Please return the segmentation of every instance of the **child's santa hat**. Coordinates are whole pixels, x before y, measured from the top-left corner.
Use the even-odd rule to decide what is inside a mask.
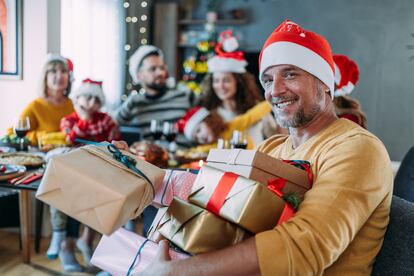
[[[103,106],[105,102],[105,98],[102,87],[102,81],[98,81],[92,80],[88,78],[88,79],[83,80],[79,87],[74,91],[70,94],[71,99],[76,100],[78,97],[83,96],[92,96],[97,97]]]
[[[304,70],[313,75],[327,85],[330,90],[331,96],[333,99],[334,83],[334,64],[332,56],[332,52],[329,44],[326,39],[322,36],[313,32],[302,29],[299,25],[289,20],[285,20],[281,25],[276,28],[266,41],[259,56],[259,66],[260,70],[259,77],[261,82],[264,71],[270,67],[278,65],[288,64],[296,66]]]
[[[139,81],[137,77],[137,74],[138,68],[144,59],[151,54],[157,54],[162,60],[163,58],[163,52],[158,48],[152,45],[143,45],[138,48],[130,58],[129,61],[129,73],[134,83],[139,83]]]
[[[236,38],[233,34],[231,30],[226,30],[221,33],[219,40],[215,48],[216,55],[207,61],[208,69],[208,73],[224,72],[241,73],[245,73],[246,71],[247,62],[244,58],[244,53],[241,51],[236,51],[239,46],[238,42]]]
[[[193,132],[197,125],[201,123],[210,113],[206,108],[198,106],[193,108],[189,109],[181,119],[177,122],[178,130],[180,133],[184,133],[185,137],[190,140],[192,140],[192,136]]]
[[[359,79],[359,72],[358,65],[354,61],[350,59],[347,56],[338,54],[333,56],[335,68],[335,82],[336,88],[334,94],[335,97],[347,95],[351,93]]]
[[[66,58],[60,55],[56,54],[49,53],[47,56],[47,63],[51,62],[52,61],[61,61],[61,62],[66,64],[67,65],[70,79],[71,83],[74,79],[73,75],[74,67],[73,62],[68,58]]]

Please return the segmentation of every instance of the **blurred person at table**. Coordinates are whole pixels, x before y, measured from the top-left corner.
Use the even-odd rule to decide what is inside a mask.
[[[118,127],[109,115],[99,111],[105,103],[105,97],[102,88],[102,82],[89,79],[85,79],[78,88],[71,93],[70,98],[72,99],[76,112],[64,117],[61,121],[60,128],[65,134],[68,143],[73,144],[77,138],[99,142],[116,140],[120,140],[120,133]]]
[[[362,110],[359,102],[355,99],[349,96],[354,89],[359,79],[359,71],[358,66],[355,61],[351,60],[346,55],[335,54],[333,56],[335,67],[335,85],[334,100],[335,110],[338,117],[348,119],[358,124],[366,129],[367,127],[367,121],[366,116]]]
[[[283,275],[370,275],[377,255],[382,247],[388,224],[393,191],[393,177],[389,156],[383,143],[374,135],[351,121],[337,117],[332,103],[334,88],[334,65],[330,45],[323,36],[303,28],[294,22],[286,20],[272,32],[264,44],[260,57],[260,80],[265,90],[265,97],[272,106],[276,119],[281,126],[289,128],[289,135],[274,135],[259,146],[257,150],[276,158],[295,160],[305,160],[310,163],[314,178],[312,188],[306,194],[294,216],[271,230],[262,232],[235,245],[219,250],[193,256],[183,260],[171,261],[168,251],[168,241],[161,241],[156,259],[140,275]]]
[[[200,106],[190,109],[177,123],[179,131],[185,135],[188,140],[193,141],[200,145],[189,150],[196,152],[208,153],[209,149],[218,147],[216,143],[219,138],[226,140],[230,140],[234,131],[238,131],[243,132],[256,123],[271,112],[271,106],[266,101],[262,101],[248,110],[243,114],[235,117],[226,123],[221,116],[215,111],[209,111],[205,108]],[[247,141],[246,149],[254,149],[254,144],[250,137],[246,137]]]
[[[143,138],[150,136],[150,126],[151,120],[174,122],[183,116],[187,109],[191,107],[195,99],[194,94],[189,91],[183,91],[167,87],[168,69],[164,61],[161,49],[151,45],[141,45],[131,57],[129,61],[129,73],[135,84],[139,84],[141,88],[138,93],[131,93],[127,99],[115,113],[115,119],[118,124],[138,127],[141,131]]]
[[[202,83],[202,97],[199,104],[210,110],[215,112],[223,118],[227,123],[237,116],[242,114],[260,102],[263,98],[259,89],[256,84],[255,77],[250,73],[246,71],[247,62],[244,58],[244,53],[239,49],[239,42],[230,29],[221,33],[219,41],[215,48],[216,55],[207,61],[208,67],[208,73]],[[271,135],[284,131],[284,129],[278,127],[270,114],[269,114],[249,127],[246,131],[251,140],[254,144],[258,144]]]
[[[34,100],[25,108],[21,114],[21,117],[28,116],[30,121],[30,131],[26,134],[32,145],[38,146],[38,138],[42,136],[45,133],[59,132],[60,120],[65,116],[71,114],[74,110],[71,100],[68,97],[71,91],[73,68],[72,62],[63,56],[52,54],[47,55],[47,60],[42,70],[41,77],[41,87],[39,97]]]
[[[71,144],[76,143],[76,139],[84,139],[98,142],[109,141],[120,139],[120,134],[117,126],[109,115],[100,111],[101,107],[105,104],[105,98],[102,87],[102,82],[89,79],[84,79],[78,88],[73,91],[70,96],[73,102],[76,111],[62,118],[60,126],[61,130],[65,135],[68,143]],[[79,271],[79,265],[74,254],[75,240],[78,236],[75,229],[79,227],[79,222],[71,220],[71,223],[76,225],[72,234],[57,238],[52,240],[48,252],[48,258],[54,258],[58,251],[63,268],[67,271]],[[85,225],[82,237],[76,241],[76,245],[82,253],[85,264],[89,266],[93,251],[93,241],[95,236],[95,232]],[[56,221],[65,221],[66,215],[55,209],[51,218],[52,225],[56,225]],[[55,230],[56,235],[59,235],[59,229]]]

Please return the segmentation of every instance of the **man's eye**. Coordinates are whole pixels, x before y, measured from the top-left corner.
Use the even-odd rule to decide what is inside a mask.
[[[291,79],[295,77],[296,75],[296,74],[292,72],[289,72],[285,74],[285,79]]]
[[[265,88],[267,88],[271,86],[273,82],[273,81],[269,79],[265,79],[264,81],[263,79],[263,84]]]

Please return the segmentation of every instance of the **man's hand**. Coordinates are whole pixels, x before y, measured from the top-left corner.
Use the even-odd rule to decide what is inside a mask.
[[[116,141],[114,140],[110,142],[114,145],[114,146],[120,150],[129,151],[127,152],[131,151],[129,149],[128,143],[127,145],[126,141],[120,140],[122,141]]]
[[[171,275],[170,266],[170,262],[171,258],[170,258],[168,250],[169,250],[169,244],[167,240],[163,240],[159,242],[159,246],[158,250],[157,255],[152,263],[149,264],[145,270],[140,273],[140,275],[149,276],[157,275],[162,276],[164,276]]]

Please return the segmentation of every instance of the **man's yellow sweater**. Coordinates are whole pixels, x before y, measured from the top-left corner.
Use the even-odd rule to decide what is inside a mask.
[[[266,141],[257,149],[277,158],[306,160],[310,161],[314,178],[314,186],[306,195],[297,212],[293,218],[271,230],[256,235],[256,244],[261,273],[267,275],[370,275],[375,258],[381,247],[389,219],[389,214],[392,195],[393,176],[388,154],[382,142],[372,134],[349,120],[339,119],[298,147],[294,149],[288,136],[275,135]]]
[[[37,138],[40,133],[55,132],[60,131],[60,122],[63,117],[75,112],[71,101],[67,99],[62,103],[58,105],[54,105],[42,98],[37,98],[30,103],[23,111],[20,116],[28,116],[30,119],[30,130],[27,135],[28,139],[30,140],[31,144],[36,145],[38,144]]]

